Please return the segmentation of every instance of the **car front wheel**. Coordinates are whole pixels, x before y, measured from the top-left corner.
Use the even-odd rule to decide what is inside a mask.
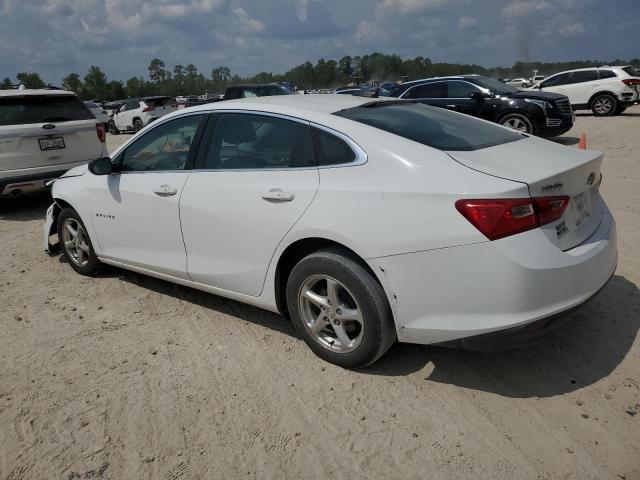
[[[326,361],[347,368],[361,368],[374,362],[388,350],[396,338],[391,310],[383,288],[363,266],[346,251],[336,248],[317,251],[304,258],[293,268],[287,283],[287,304],[294,325],[312,351]]]
[[[602,94],[594,98],[592,102],[592,111],[595,116],[609,116],[613,115],[616,111],[618,107],[617,101],[612,95],[606,94]]]
[[[57,228],[59,240],[64,257],[73,269],[81,275],[92,276],[100,272],[101,266],[93,247],[85,226],[76,211],[70,208],[65,208],[59,213],[57,224]]]
[[[499,123],[502,125],[527,134],[533,134],[534,129],[532,123],[529,118],[524,115],[520,114],[508,114],[501,119]]]

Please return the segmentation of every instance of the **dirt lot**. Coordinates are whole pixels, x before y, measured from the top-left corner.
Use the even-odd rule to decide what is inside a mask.
[[[606,151],[603,192],[618,221],[620,258],[617,273],[600,296],[576,314],[570,324],[530,349],[503,353],[483,354],[398,344],[377,364],[359,373],[343,370],[316,359],[284,318],[248,306],[114,268],[95,280],[76,275],[61,259],[44,256],[41,244],[42,217],[49,202],[46,196],[0,203],[0,479],[109,478],[113,479],[346,478],[640,479],[640,412],[640,378],[640,106],[615,119],[579,115],[575,129],[559,140],[575,148],[580,133],[586,131],[589,147]]]

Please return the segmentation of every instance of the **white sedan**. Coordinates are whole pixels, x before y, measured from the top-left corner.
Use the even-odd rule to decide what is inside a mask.
[[[45,229],[45,249],[53,254],[59,244],[69,265],[80,274],[95,275],[103,264],[124,268],[289,315],[305,342],[320,358],[351,369],[376,361],[396,341],[425,344],[439,343],[474,348],[513,345],[557,325],[556,316],[580,305],[596,294],[613,274],[617,260],[615,222],[599,193],[602,153],[566,147],[461,114],[405,101],[337,95],[295,95],[246,99],[204,105],[173,112],[145,128],[106,158],[73,169],[54,183]]]

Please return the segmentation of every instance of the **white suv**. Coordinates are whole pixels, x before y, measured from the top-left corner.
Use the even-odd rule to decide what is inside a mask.
[[[59,177],[71,168],[95,159],[106,156],[105,139],[105,128],[76,96],[73,92],[56,90],[4,90],[0,91],[0,196],[18,196],[23,193],[43,190],[47,181]]]
[[[121,132],[133,130],[137,132],[147,125],[161,117],[178,109],[175,99],[165,96],[156,96],[128,100],[114,113],[109,124],[110,133],[117,134]]]
[[[586,68],[562,72],[551,76],[531,88],[562,94],[568,96],[574,110],[584,110],[591,109],[596,116],[608,116],[622,113],[627,107],[638,101],[640,90],[640,79],[639,72],[631,66],[607,66],[603,67]]]

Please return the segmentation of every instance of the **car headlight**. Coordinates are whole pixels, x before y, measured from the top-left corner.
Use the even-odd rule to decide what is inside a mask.
[[[540,106],[545,113],[547,113],[552,110],[554,108],[552,104],[546,101],[533,99],[525,99],[525,102],[531,103]]]

